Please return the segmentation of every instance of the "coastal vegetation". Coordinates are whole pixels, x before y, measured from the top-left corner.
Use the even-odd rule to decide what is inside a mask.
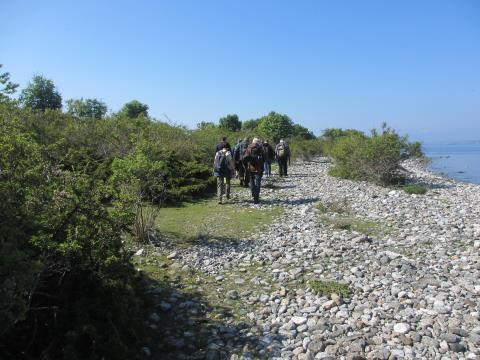
[[[0,79],[0,184],[0,350],[12,359],[20,354],[27,358],[135,358],[145,331],[144,318],[149,302],[146,292],[148,272],[136,270],[131,245],[148,244],[158,233],[171,236],[184,246],[201,239],[213,232],[216,239],[230,239],[250,231],[246,216],[251,210],[240,210],[226,207],[224,220],[229,221],[236,214],[239,231],[219,234],[206,220],[218,215],[208,197],[214,186],[211,166],[214,144],[224,135],[233,143],[240,138],[259,136],[273,142],[287,138],[295,158],[307,159],[325,153],[335,160],[332,175],[389,184],[399,182],[401,160],[420,153],[420,148],[387,127],[367,135],[354,130],[329,129],[320,137],[290,119],[287,115],[273,112],[257,119],[242,121],[234,114],[227,115],[218,122],[202,122],[195,130],[150,118],[148,105],[136,100],[127,103],[117,113],[107,114],[107,105],[98,99],[68,99],[66,112],[62,112],[62,97],[52,81],[37,74],[16,101],[10,97],[17,87],[5,72]],[[269,214],[262,213],[262,224],[281,211],[274,207]],[[179,215],[189,225],[180,227],[175,220]]]

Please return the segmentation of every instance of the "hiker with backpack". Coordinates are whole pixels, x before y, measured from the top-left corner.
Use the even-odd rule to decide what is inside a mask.
[[[214,163],[214,175],[217,179],[217,189],[218,203],[222,205],[222,199],[223,195],[226,195],[226,199],[230,199],[230,186],[232,174],[235,166],[233,158],[231,153],[226,144],[224,144],[222,149],[216,152]]]
[[[267,177],[271,175],[271,163],[272,161],[275,157],[275,153],[273,148],[268,142],[268,140],[264,140],[263,144],[264,158],[264,173]]]
[[[235,162],[235,168],[240,184],[240,186],[244,187],[248,187],[249,181],[249,174],[246,170],[244,162],[244,158],[245,152],[250,142],[247,136],[245,139],[237,144],[234,149],[234,154],[233,154]]]
[[[223,136],[220,141],[216,146],[215,153],[216,153],[221,150],[225,147],[226,147],[228,151],[232,152],[231,147],[225,136]]]
[[[251,144],[247,148],[245,152],[244,159],[244,164],[247,172],[250,176],[250,184],[251,194],[254,200],[255,205],[259,203],[260,190],[261,186],[261,180],[263,175],[264,163],[264,154],[262,142],[258,138],[254,138]]]
[[[276,146],[275,151],[275,155],[278,163],[279,169],[279,176],[288,176],[287,169],[290,162],[290,154],[291,156],[290,150],[288,144],[285,143],[283,139],[281,139],[279,143]]]

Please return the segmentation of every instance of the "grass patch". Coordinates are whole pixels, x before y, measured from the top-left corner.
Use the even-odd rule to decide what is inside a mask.
[[[234,242],[243,237],[247,236],[265,225],[269,223],[283,211],[281,207],[272,207],[267,209],[247,208],[242,208],[232,204],[218,205],[216,199],[211,199],[190,203],[184,203],[179,206],[174,206],[162,208],[159,217],[156,222],[157,229],[162,234],[166,235],[169,239],[173,240],[180,246],[187,246],[196,242],[209,241],[216,242],[214,241]]]
[[[348,298],[350,295],[350,291],[348,285],[332,281],[326,281],[312,280],[308,282],[309,288],[316,294],[324,296],[329,297],[334,293],[344,298]]]
[[[409,194],[417,194],[422,195],[426,193],[427,191],[426,187],[416,184],[411,184],[409,185],[405,185],[403,188],[404,191]]]
[[[363,234],[370,235],[377,235],[381,233],[386,233],[385,229],[377,222],[370,220],[366,220],[353,217],[334,217],[322,216],[321,221],[332,226],[336,229],[355,231]]]
[[[351,208],[346,199],[342,199],[340,200],[335,200],[325,203],[320,203],[320,202],[315,205],[315,207],[320,213],[324,213],[331,212],[339,214],[347,214],[351,212]]]
[[[328,208],[322,203],[320,202],[314,205],[315,210],[316,209],[321,213],[323,214],[327,212],[328,212]]]

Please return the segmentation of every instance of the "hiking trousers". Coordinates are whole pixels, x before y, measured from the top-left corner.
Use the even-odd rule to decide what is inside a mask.
[[[256,204],[259,201],[260,191],[261,186],[262,174],[256,173],[251,173],[250,180],[250,184],[251,194]]]
[[[278,158],[279,174],[279,176],[285,176],[289,175],[287,174],[288,158],[286,157],[282,157],[284,158]]]
[[[267,160],[264,163],[264,174],[268,176],[271,175],[271,161]]]
[[[226,177],[218,176],[217,179],[217,194],[219,202],[223,201],[222,200],[222,196],[225,195],[228,199],[230,196],[230,178]]]

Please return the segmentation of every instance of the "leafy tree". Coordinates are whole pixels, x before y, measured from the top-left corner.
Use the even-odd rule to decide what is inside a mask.
[[[74,116],[84,118],[92,118],[101,119],[106,115],[107,111],[107,105],[103,102],[96,99],[82,99],[70,99],[66,101],[67,107],[67,113]]]
[[[213,122],[209,122],[203,121],[197,124],[197,129],[202,130],[213,128],[215,128],[215,124]]]
[[[62,99],[52,80],[46,78],[40,75],[35,75],[25,89],[22,90],[19,100],[24,106],[35,110],[58,109],[62,108]]]
[[[298,137],[307,140],[315,139],[315,135],[308,129],[298,124],[294,124],[292,128],[292,134],[294,137]]]
[[[234,114],[228,114],[227,116],[223,117],[219,120],[219,127],[222,129],[234,132],[240,130],[242,126],[242,124],[240,120],[239,119],[238,115]]]
[[[14,83],[10,81],[10,76],[9,72],[4,72],[6,73],[0,73],[0,102],[5,102],[9,100],[9,96],[7,95],[10,95],[16,92],[16,90],[19,85]],[[4,65],[0,64],[0,68]]]
[[[325,140],[331,141],[335,141],[339,139],[340,138],[353,135],[363,135],[363,133],[357,130],[353,129],[346,129],[346,130],[339,128],[328,128],[324,130],[323,129],[322,136]]]
[[[272,111],[266,116],[262,118],[258,126],[258,130],[264,135],[274,140],[275,142],[282,138],[285,138],[291,136],[293,132],[293,123],[291,119],[286,115],[277,113]]]
[[[256,130],[259,124],[261,119],[252,119],[250,120],[244,121],[242,124],[242,130],[248,131],[252,131]]]
[[[145,117],[148,117],[148,112],[149,106],[140,102],[136,100],[132,100],[124,105],[120,111],[119,114],[125,116],[129,118],[136,118],[142,115]]]

